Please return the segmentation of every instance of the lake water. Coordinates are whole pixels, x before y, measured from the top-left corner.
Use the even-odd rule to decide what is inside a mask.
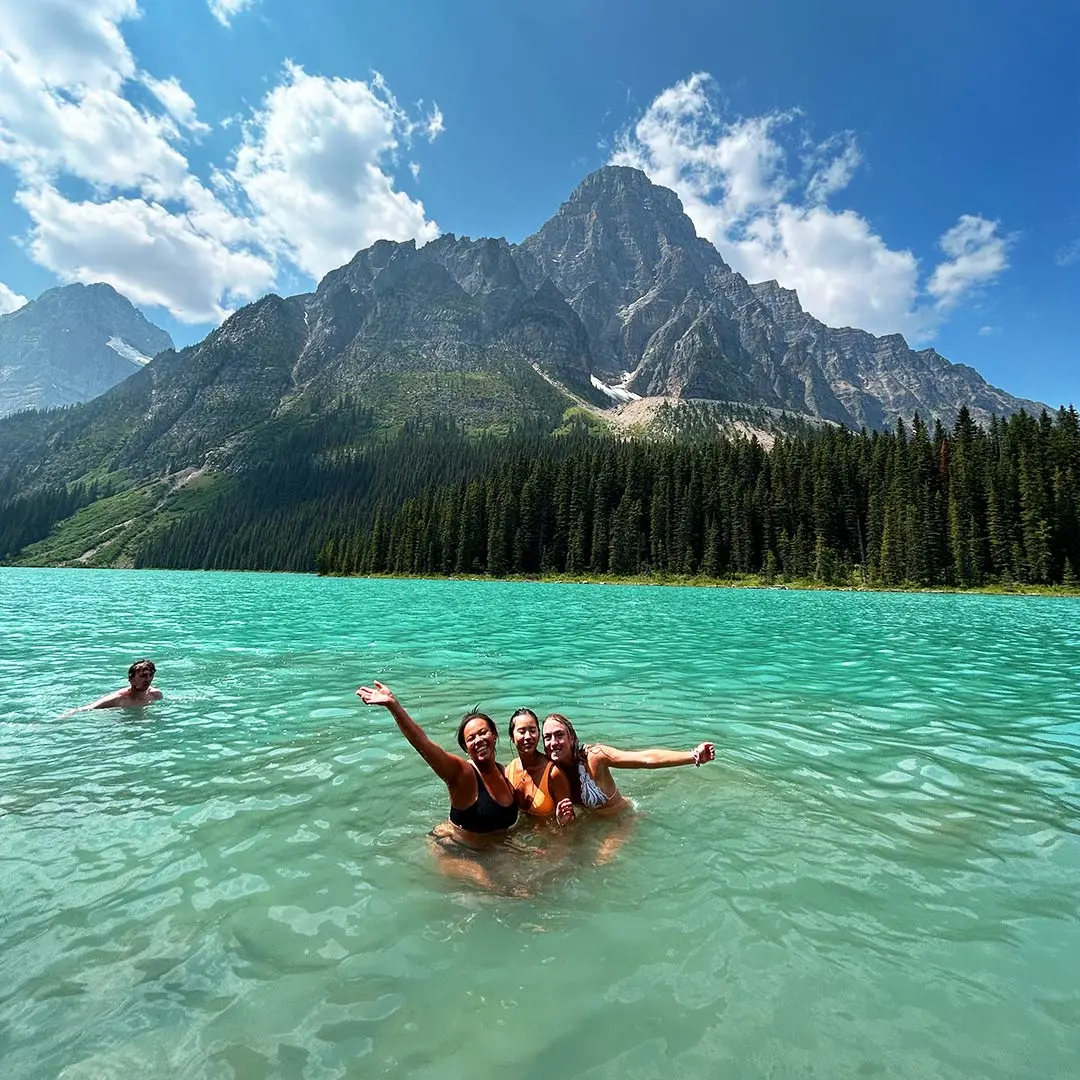
[[[1071,599],[320,579],[305,576],[0,569],[0,1076],[5,1080],[406,1077],[445,1080],[513,1075],[516,1080],[674,1078],[1074,1079],[1080,1047],[1080,602]],[[718,744],[718,762],[705,767],[617,774],[637,808],[630,825],[589,821],[560,834],[524,831],[490,866],[492,892],[439,872],[424,835],[446,812],[445,790],[379,709],[363,707],[352,689],[376,676],[389,683],[430,734],[451,747],[457,716],[477,702],[500,720],[500,760],[508,760],[504,721],[517,705],[570,714],[584,738],[630,747]],[[123,684],[128,663],[152,656],[166,700],[150,709],[57,715]]]

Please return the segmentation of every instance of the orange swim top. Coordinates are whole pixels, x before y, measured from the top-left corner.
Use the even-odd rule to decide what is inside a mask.
[[[514,758],[507,766],[505,772],[508,781],[515,791],[522,809],[526,814],[543,818],[554,817],[556,810],[556,805],[549,788],[551,770],[553,766],[552,761],[547,762],[539,783],[535,783],[518,758]]]

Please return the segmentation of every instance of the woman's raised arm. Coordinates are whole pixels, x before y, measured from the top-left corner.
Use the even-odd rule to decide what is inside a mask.
[[[467,763],[461,758],[447,751],[429,738],[417,722],[412,719],[390,689],[385,684],[375,681],[372,687],[360,687],[355,692],[367,705],[380,705],[388,709],[400,730],[407,740],[442,780],[449,786],[453,786],[461,779],[463,771],[468,768]]]

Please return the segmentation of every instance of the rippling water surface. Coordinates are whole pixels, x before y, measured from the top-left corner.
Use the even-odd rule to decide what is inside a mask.
[[[0,569],[0,1075],[6,1080],[403,1077],[478,1080],[510,1068],[517,1080],[565,1078],[1074,1078],[1080,1048],[1080,601],[1042,598],[815,593],[486,583],[329,580],[298,576]],[[478,702],[503,723],[515,706],[568,712],[585,738],[636,747],[716,741],[719,761],[706,767],[618,774],[638,809],[629,825],[590,821],[560,834],[524,831],[489,867],[492,891],[439,872],[424,833],[446,814],[446,792],[380,709],[364,708],[351,691],[373,677],[385,679],[435,738],[451,747],[456,716]],[[123,684],[127,664],[146,654],[156,660],[165,702],[146,709],[58,715]]]

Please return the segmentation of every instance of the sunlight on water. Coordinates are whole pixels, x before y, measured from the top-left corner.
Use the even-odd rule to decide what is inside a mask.
[[[1080,1043],[1080,664],[1080,602],[1062,599],[334,580],[272,575],[0,570],[0,1074],[4,1080],[405,1077],[474,1080],[510,1068],[519,1080],[566,1078],[1062,1078],[1075,1076]],[[635,747],[717,741],[718,762],[705,768],[619,774],[638,809],[629,826],[591,821],[564,834],[525,831],[490,867],[498,888],[488,893],[436,872],[424,833],[446,814],[446,792],[381,711],[360,705],[352,688],[376,676],[388,682],[431,734],[450,747],[457,716],[477,702],[501,722],[500,759],[508,759],[504,720],[517,705],[568,712],[586,738]],[[123,684],[128,663],[151,655],[167,700],[149,709],[58,715]]]

